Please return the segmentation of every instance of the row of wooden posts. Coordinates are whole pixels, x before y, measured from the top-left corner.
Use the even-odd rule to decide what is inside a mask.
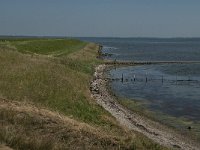
[[[115,61],[109,61],[104,63],[107,65],[115,65],[113,66],[118,65],[142,65],[147,64],[145,65],[152,64],[168,64],[172,63],[172,64],[193,63],[200,63],[200,61],[149,61],[151,62],[145,61],[135,61],[137,62],[131,61],[128,62],[124,61],[117,61],[117,59],[113,60]],[[102,52],[103,46],[99,44],[98,57],[101,58],[102,58],[103,53]],[[124,79],[124,75],[122,72],[121,82],[124,82],[126,80],[128,79]],[[164,82],[164,77],[163,75],[161,79],[160,79],[163,84]],[[148,80],[147,75],[146,74],[145,81],[147,84]],[[176,81],[175,79],[176,82],[180,81],[177,76],[176,74]],[[189,78],[191,77],[188,77],[188,80],[183,80],[186,81],[194,81]],[[136,75],[133,76],[135,77],[131,80],[136,81]]]
[[[122,72],[121,82],[124,82],[124,74]],[[136,75],[134,75],[133,81],[136,81]],[[145,80],[145,82],[148,82],[148,79],[146,75]],[[164,78],[163,75],[161,81],[162,79],[162,84],[164,82]]]
[[[197,80],[191,80],[190,76],[189,75],[187,80],[182,80],[180,79],[179,81],[177,75],[175,80],[171,80],[176,82],[181,81],[191,81],[200,82]],[[119,78],[117,79],[122,81],[120,82],[124,82],[129,80],[124,78],[124,74],[122,72],[120,80]],[[164,79],[165,81],[163,74],[160,79],[153,79],[156,80],[161,80],[162,83],[164,83]],[[133,76],[133,79],[130,80],[135,82],[137,79],[135,73]],[[146,84],[149,80],[146,74],[145,78],[142,78],[145,80]]]

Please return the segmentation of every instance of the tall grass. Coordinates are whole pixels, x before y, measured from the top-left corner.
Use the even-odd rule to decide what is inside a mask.
[[[5,97],[9,99],[20,101],[29,101],[49,107],[53,109],[64,113],[67,115],[71,115],[76,118],[84,121],[98,123],[102,122],[101,116],[103,115],[100,107],[93,107],[88,100],[89,99],[89,93],[88,89],[90,80],[90,75],[87,73],[91,73],[91,66],[79,62],[77,66],[75,60],[71,60],[70,63],[61,63],[57,60],[52,59],[48,59],[40,60],[40,57],[32,58],[27,55],[23,55],[17,52],[1,50],[1,54],[0,59],[1,59],[0,68],[1,72],[0,77],[0,94]]]
[[[51,110],[59,112],[74,119],[81,121],[102,129],[111,135],[121,137],[126,139],[127,134],[117,123],[113,117],[102,108],[95,103],[90,94],[89,88],[95,64],[96,65],[102,62],[96,59],[98,46],[75,40],[57,39],[31,39],[27,40],[13,40],[0,42],[0,96],[10,100],[32,103],[37,106],[45,107]],[[140,138],[129,139],[126,144],[133,145],[133,147],[139,147],[143,148],[148,147],[149,149],[154,148],[162,149],[161,147],[142,136],[137,136]],[[51,55],[56,57],[47,57],[43,55],[33,55],[28,53],[33,53]],[[0,137],[6,141],[5,136],[12,137],[11,135],[7,135],[8,131]],[[14,137],[14,139],[22,139],[22,144],[23,138],[21,137]],[[22,126],[26,126],[23,123]],[[14,134],[14,131],[10,134]],[[132,135],[132,133],[127,135]]]

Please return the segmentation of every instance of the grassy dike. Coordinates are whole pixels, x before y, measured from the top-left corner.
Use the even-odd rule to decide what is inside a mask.
[[[98,45],[71,39],[6,39],[0,41],[0,113],[0,139],[1,143],[15,149],[64,149],[69,148],[94,149],[165,149],[138,133],[127,131],[118,125],[115,119],[101,107],[97,105],[95,101],[91,98],[89,88],[92,77],[94,71],[94,67],[102,62],[96,58],[98,49]]]

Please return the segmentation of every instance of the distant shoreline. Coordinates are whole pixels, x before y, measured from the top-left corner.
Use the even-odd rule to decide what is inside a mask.
[[[113,39],[111,38],[124,39],[200,39],[200,37],[154,37],[146,36],[148,37],[143,36],[139,37],[134,37],[126,36],[128,37],[122,36],[124,37],[116,36],[73,36],[57,35],[0,35],[0,38],[10,37],[15,38],[42,38],[44,37],[49,38],[108,38]]]

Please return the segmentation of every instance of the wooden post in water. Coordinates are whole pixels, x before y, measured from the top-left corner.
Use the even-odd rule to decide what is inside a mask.
[[[116,64],[117,60],[115,58],[114,63],[115,69],[116,71]]]
[[[121,80],[123,83],[124,79],[124,76],[122,72],[122,76]]]
[[[148,80],[147,77],[147,73],[146,75],[146,84]]]
[[[134,73],[134,82],[136,79],[136,77]]]
[[[117,60],[115,58],[114,63],[116,65]]]
[[[188,85],[190,85],[190,81],[192,81],[191,77],[190,79],[190,74],[188,77]]]

